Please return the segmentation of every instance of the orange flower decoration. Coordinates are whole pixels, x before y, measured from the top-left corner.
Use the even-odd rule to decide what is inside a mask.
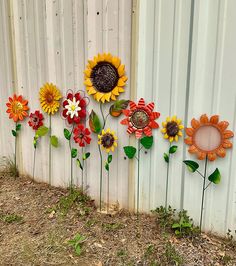
[[[13,119],[15,123],[16,122],[21,121],[26,117],[28,116],[28,112],[29,108],[27,105],[28,105],[28,101],[23,99],[23,97],[22,95],[16,96],[18,95],[14,94],[13,97],[9,97],[9,102],[5,104],[8,108],[6,112],[9,114],[9,119]]]
[[[196,154],[199,160],[203,160],[207,157],[210,161],[214,161],[218,156],[223,158],[226,154],[226,148],[232,148],[232,143],[228,140],[235,135],[231,130],[227,130],[229,123],[226,121],[219,121],[219,115],[214,115],[209,119],[207,115],[205,114],[200,117],[200,121],[193,118],[191,121],[191,128],[186,128],[185,131],[188,136],[185,140],[185,143],[190,146],[188,150],[191,154]]]

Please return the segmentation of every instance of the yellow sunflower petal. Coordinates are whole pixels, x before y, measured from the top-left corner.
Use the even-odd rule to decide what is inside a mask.
[[[174,122],[177,122],[177,117],[175,116],[177,115],[173,116],[171,120]]]
[[[179,129],[181,130],[185,128],[184,127],[183,125],[179,125]]]
[[[173,142],[174,138],[173,137],[169,137],[169,141],[172,142]]]
[[[161,129],[162,134],[163,133],[166,133],[168,131],[166,130],[168,129],[165,128]]]
[[[118,69],[120,65],[121,61],[118,57],[113,57],[112,60],[112,64]]]
[[[119,79],[117,85],[117,86],[121,87],[125,86],[125,82],[121,79]]]
[[[164,136],[165,139],[168,139],[169,137],[168,133],[167,135],[166,133]]]
[[[117,96],[119,95],[119,89],[120,88],[116,87],[112,90],[112,94],[113,94]]]
[[[96,61],[100,62],[103,62],[105,59],[105,54],[98,54],[98,60]]]
[[[178,136],[183,136],[182,132],[180,130],[178,133]]]
[[[92,86],[93,85],[91,79],[89,78],[87,78],[84,82],[85,85],[88,86]]]
[[[94,87],[86,87],[86,89],[89,95],[92,95],[98,92],[96,90]]]
[[[165,127],[166,127],[167,123],[168,122],[162,122],[162,126]]]
[[[107,93],[104,95],[105,99],[105,100],[109,102],[111,97],[111,92]]]
[[[84,69],[84,74],[89,78],[91,75],[92,69],[88,68],[85,70]]]
[[[120,87],[118,87],[119,92],[124,92],[125,91],[124,88]]]
[[[168,116],[166,119],[166,122],[170,122],[171,120],[170,116],[169,118]]]
[[[122,77],[124,75],[125,71],[125,65],[121,64],[118,69],[119,78],[120,77]]]
[[[177,121],[176,121],[178,125],[180,125],[182,121],[181,119],[177,119]]]
[[[100,100],[104,95],[104,93],[98,92],[93,96],[95,96],[97,101],[101,101]]]
[[[113,58],[111,54],[109,52],[107,55],[106,53],[104,57],[105,61],[112,63],[112,58]]]
[[[116,101],[116,97],[113,93],[111,96],[111,99],[114,101]]]
[[[178,135],[175,136],[175,141],[178,142]]]
[[[94,68],[97,64],[97,61],[95,57],[94,56],[94,60],[88,60],[90,68]]]

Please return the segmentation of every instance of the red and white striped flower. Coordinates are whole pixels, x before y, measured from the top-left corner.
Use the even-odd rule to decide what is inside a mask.
[[[123,110],[123,114],[127,117],[121,121],[122,126],[123,125],[127,125],[128,127],[127,131],[129,135],[130,134],[134,133],[137,139],[141,138],[144,133],[147,136],[152,136],[152,129],[158,128],[159,126],[157,122],[155,121],[158,117],[159,119],[160,113],[158,112],[153,112],[155,106],[156,105],[152,102],[146,105],[144,100],[142,97],[137,104],[131,100],[129,103],[130,109]]]

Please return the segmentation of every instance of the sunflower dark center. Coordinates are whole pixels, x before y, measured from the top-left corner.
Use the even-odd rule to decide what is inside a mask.
[[[178,134],[179,130],[178,124],[176,122],[172,121],[173,122],[168,122],[166,128],[168,136],[174,137],[175,136]]]
[[[116,86],[119,79],[119,76],[117,70],[111,63],[105,62],[99,62],[92,70],[91,75],[92,83],[95,88],[100,92],[107,93],[112,91]]]
[[[131,117],[131,122],[133,125],[134,126],[139,129],[143,129],[144,128],[148,125],[150,120],[148,115],[145,111],[141,110],[138,110],[134,112]]]
[[[113,135],[108,133],[104,135],[103,134],[101,141],[103,147],[108,148],[112,147],[112,144],[113,146],[115,140],[114,139]]]

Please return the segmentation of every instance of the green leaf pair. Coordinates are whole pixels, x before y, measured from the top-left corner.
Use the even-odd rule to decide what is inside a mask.
[[[107,161],[105,163],[105,168],[108,172],[109,170],[109,165],[112,161],[113,158],[112,155],[108,155]]]
[[[169,159],[170,155],[170,154],[174,154],[177,150],[178,146],[174,145],[170,147],[169,150],[168,154],[166,153],[164,153],[163,157],[166,163],[169,163],[170,157]]]
[[[214,172],[209,176],[208,175],[208,179],[211,183],[212,182],[215,184],[219,184],[221,180],[221,176],[220,172],[218,168],[216,168]],[[190,160],[187,160],[183,161],[184,163],[187,167],[190,172],[194,173],[199,168],[199,164],[197,162]]]
[[[17,132],[21,130],[21,124],[16,124],[15,130],[12,130],[12,135],[15,137],[17,137]]]
[[[90,153],[88,151],[86,154],[85,152],[82,156],[82,160],[84,161],[86,160],[90,157]],[[83,171],[83,166],[79,158],[77,158],[76,162],[78,167]]]

